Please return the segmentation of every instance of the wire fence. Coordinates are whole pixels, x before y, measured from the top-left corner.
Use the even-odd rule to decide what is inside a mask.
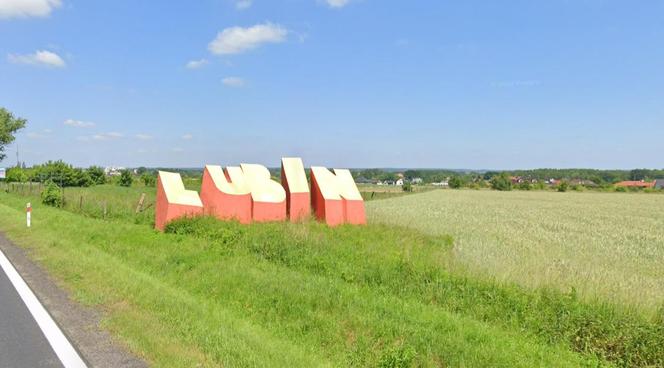
[[[154,220],[154,197],[153,193],[139,192],[140,188],[120,188],[112,186],[102,186],[105,188],[91,187],[87,188],[75,187],[61,187],[63,201],[60,207],[65,210],[90,217],[108,220],[122,220],[140,224],[151,224]],[[41,202],[41,194],[44,189],[44,184],[37,182],[9,183],[0,180],[0,191],[23,197],[28,201],[35,203]]]

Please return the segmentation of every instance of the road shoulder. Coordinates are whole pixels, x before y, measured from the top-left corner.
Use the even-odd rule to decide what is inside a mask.
[[[117,367],[138,368],[147,367],[146,363],[129,352],[125,347],[113,340],[111,334],[99,327],[103,314],[93,308],[83,306],[72,300],[67,292],[60,288],[48,274],[37,264],[30,259],[25,249],[19,247],[11,243],[0,231],[0,248],[16,269],[40,301],[87,362],[93,367]]]

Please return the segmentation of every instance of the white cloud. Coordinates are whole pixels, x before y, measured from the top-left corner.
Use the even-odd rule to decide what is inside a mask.
[[[238,0],[235,5],[237,9],[242,10],[251,7],[253,1],[251,0]]]
[[[245,28],[241,27],[235,27],[227,28],[217,34],[217,37],[209,43],[208,48],[211,53],[221,55],[241,53],[256,48],[265,43],[279,43],[285,41],[288,34],[288,30],[279,25],[269,23],[260,24]]]
[[[80,128],[86,128],[95,126],[94,122],[89,122],[71,119],[68,119],[64,121],[64,125]]]
[[[188,133],[186,134],[184,134],[181,138],[184,140],[189,140],[193,139],[193,135]]]
[[[61,6],[61,0],[0,0],[0,18],[14,18],[37,17],[44,17],[50,15],[51,11],[56,8]]]
[[[194,60],[190,61],[186,64],[186,68],[189,69],[197,69],[202,67],[208,64],[208,60],[204,59],[199,59],[201,60]]]
[[[91,138],[94,140],[102,141],[118,139],[123,137],[123,134],[115,132],[111,132],[107,133],[94,134]]]
[[[43,50],[39,50],[32,54],[21,55],[15,54],[9,54],[7,58],[9,62],[17,64],[38,65],[50,67],[61,68],[66,66],[65,61],[57,54],[49,51]]]
[[[325,1],[328,5],[329,6],[333,8],[340,8],[346,6],[349,2],[350,4],[350,0],[325,0]]]
[[[245,85],[245,81],[241,78],[237,77],[227,77],[222,79],[222,83],[226,86],[231,87],[235,87],[237,88],[242,87]]]
[[[143,140],[150,140],[154,137],[153,136],[146,134],[136,134],[135,137],[136,139]]]

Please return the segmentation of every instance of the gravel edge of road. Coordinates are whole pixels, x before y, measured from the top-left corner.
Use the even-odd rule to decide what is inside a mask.
[[[114,340],[110,333],[99,326],[104,314],[94,308],[83,306],[72,300],[68,292],[59,287],[50,275],[39,265],[29,257],[29,251],[14,244],[0,231],[0,248],[54,319],[90,367],[107,368],[105,367],[141,368],[148,367],[147,363],[129,352],[126,347]]]

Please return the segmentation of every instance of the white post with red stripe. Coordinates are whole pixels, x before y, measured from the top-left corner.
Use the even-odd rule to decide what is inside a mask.
[[[28,228],[31,227],[31,214],[32,210],[31,207],[31,203],[27,203],[26,210],[26,216],[27,226]]]

